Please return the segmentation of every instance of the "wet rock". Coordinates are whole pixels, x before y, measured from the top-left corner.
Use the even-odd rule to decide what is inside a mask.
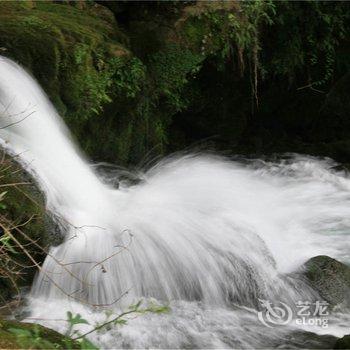
[[[313,288],[319,292],[320,296],[330,303],[333,306],[341,304],[344,306],[350,306],[350,267],[334,259],[327,256],[316,256],[306,262],[304,266],[304,274]]]
[[[336,337],[329,335],[319,335],[311,332],[299,331],[295,331],[290,334],[283,340],[283,344],[277,344],[277,348],[283,348],[287,349],[294,348],[319,349],[329,349],[333,347],[336,341]]]

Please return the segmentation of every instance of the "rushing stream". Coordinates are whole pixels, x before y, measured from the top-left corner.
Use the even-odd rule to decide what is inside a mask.
[[[327,255],[350,264],[350,179],[345,172],[336,172],[333,161],[297,155],[288,155],[276,160],[235,160],[204,154],[175,156],[165,159],[149,169],[129,175],[138,181],[123,181],[125,173],[116,168],[100,169],[89,165],[72,141],[68,130],[36,82],[23,70],[8,59],[0,58],[0,137],[2,146],[18,158],[22,165],[36,180],[46,196],[48,211],[52,213],[65,238],[63,243],[51,249],[28,297],[28,318],[64,332],[66,312],[80,313],[92,324],[106,320],[105,310],[119,312],[140,299],[170,305],[170,313],[132,316],[127,325],[92,334],[90,339],[105,348],[128,347],[140,348],[149,347],[171,348],[186,347],[216,348],[243,347],[306,346],[301,329],[321,334],[342,335],[349,332],[350,317],[348,313],[330,314],[328,327],[295,324],[294,317],[285,325],[265,326],[258,317],[262,299],[289,306],[294,316],[297,301],[317,302],[320,298],[298,271],[304,262],[317,255]],[[91,325],[81,325],[82,330],[88,330]]]

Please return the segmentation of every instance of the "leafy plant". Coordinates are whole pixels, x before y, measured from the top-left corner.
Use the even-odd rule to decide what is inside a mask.
[[[5,251],[13,253],[11,254],[15,254],[19,253],[15,250],[13,243],[12,245],[12,238],[9,234],[5,233],[0,238],[0,252]]]
[[[112,326],[124,325],[127,324],[127,320],[125,317],[131,314],[139,314],[141,315],[147,313],[157,313],[157,314],[170,312],[169,306],[165,305],[159,305],[152,302],[148,303],[149,304],[142,308],[142,299],[135,304],[129,306],[128,310],[125,311],[113,317],[114,312],[106,312],[106,319],[104,322],[97,324],[89,331],[83,334],[81,334],[73,338],[73,340],[77,340],[86,339],[86,336],[94,332],[99,331],[105,328],[108,329]],[[86,321],[81,319],[79,314],[79,320]],[[73,331],[74,334],[78,334],[76,333]]]
[[[288,77],[288,81],[294,81],[300,75],[305,76],[305,87],[312,88],[314,87],[325,86],[331,81],[336,69],[342,62],[336,60],[336,54],[341,41],[345,40],[349,32],[349,25],[350,15],[346,4],[341,2],[326,2],[316,1],[294,2],[282,1],[275,4],[276,12],[273,18],[273,26],[266,32],[267,38],[274,42],[274,49],[264,63],[266,71],[272,76],[280,75]],[[307,17],[307,21],[303,20]]]
[[[126,57],[115,57],[110,62],[112,71],[114,72],[113,77],[113,86],[117,94],[124,96],[128,98],[135,98],[141,91],[146,78],[146,68],[143,64],[138,58],[134,57],[130,58]]]
[[[175,44],[170,44],[164,49],[154,54],[150,60],[150,65],[155,88],[159,97],[165,97],[168,105],[171,109],[171,113],[175,113],[184,109],[187,105],[187,100],[185,95],[183,94],[184,88],[188,82],[190,77],[194,76],[200,70],[203,57],[199,54]]]
[[[169,312],[169,307],[164,305],[159,305],[153,302],[149,302],[146,306],[142,307],[142,299],[135,304],[131,305],[126,311],[114,316],[114,312],[110,310],[106,311],[106,318],[104,322],[94,325],[92,329],[87,332],[82,334],[75,328],[77,325],[84,324],[89,325],[89,322],[83,318],[79,313],[74,315],[68,310],[66,322],[67,320],[68,327],[64,337],[59,342],[48,339],[44,333],[43,329],[35,323],[31,329],[18,328],[12,327],[7,330],[14,335],[19,345],[24,349],[83,349],[87,349],[98,350],[98,347],[86,338],[91,333],[100,331],[103,329],[109,329],[113,326],[121,326],[127,324],[127,320],[126,316],[133,314],[157,313],[157,314]]]
[[[79,313],[74,316],[69,310],[67,313],[67,315],[68,329],[67,328],[66,334],[67,336],[71,336],[75,334],[73,331],[74,326],[80,324],[90,324],[84,319],[83,319]]]

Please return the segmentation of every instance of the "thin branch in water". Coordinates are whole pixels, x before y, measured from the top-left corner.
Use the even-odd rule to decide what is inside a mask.
[[[9,124],[3,127],[0,127],[0,130],[5,129],[14,125],[18,124],[23,121],[29,117],[36,112],[34,111],[33,111],[23,118],[15,122]]]
[[[123,313],[122,313],[115,318],[103,324],[98,326],[87,332],[75,338],[72,339],[74,340],[78,340],[83,338],[90,334],[103,328],[110,324],[117,322],[118,320],[127,315],[137,312],[138,311],[132,310],[130,310]]]

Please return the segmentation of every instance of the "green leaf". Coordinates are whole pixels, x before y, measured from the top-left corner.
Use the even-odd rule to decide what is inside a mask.
[[[67,315],[68,319],[67,320],[71,325],[82,324],[89,324],[89,322],[87,320],[83,319],[79,313],[75,316],[69,311],[68,310]]]
[[[18,254],[17,253],[14,248],[12,244],[11,243],[11,238],[10,236],[5,234],[5,235],[0,238],[0,244],[2,244],[5,249],[6,249],[14,254]]]

